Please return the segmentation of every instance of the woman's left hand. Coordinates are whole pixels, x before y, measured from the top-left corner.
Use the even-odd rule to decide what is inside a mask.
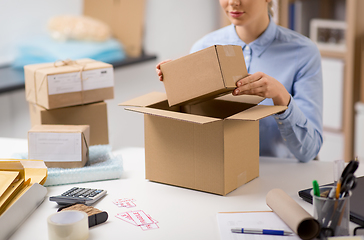
[[[256,95],[267,98],[272,98],[274,105],[279,105],[288,106],[290,99],[290,95],[286,89],[279,81],[272,77],[264,73],[260,72],[255,73],[250,75],[244,78],[239,80],[236,84],[237,88],[233,91],[233,95]]]

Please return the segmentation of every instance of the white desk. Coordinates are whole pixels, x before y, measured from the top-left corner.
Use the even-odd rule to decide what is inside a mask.
[[[316,179],[321,184],[333,182],[333,174],[332,163],[326,162],[312,161],[308,163],[299,163],[295,160],[287,159],[260,158],[260,176],[225,196],[221,196],[152,182],[145,180],[144,167],[144,148],[128,148],[115,151],[124,157],[124,173],[121,179],[116,180],[48,187],[47,197],[41,205],[22,225],[13,235],[10,239],[35,239],[39,240],[48,239],[46,218],[57,210],[57,205],[47,199],[50,196],[59,194],[74,186],[100,188],[108,190],[108,195],[93,206],[109,213],[109,218],[107,222],[90,229],[90,239],[199,239],[215,240],[220,239],[216,217],[217,212],[270,210],[265,201],[265,197],[269,190],[276,188],[282,189],[310,213],[312,213],[312,206],[299,198],[297,192],[302,189],[311,187],[312,180]],[[159,222],[159,229],[144,231],[115,217],[117,213],[132,210],[143,210]],[[113,204],[112,200],[118,198],[136,198],[137,208],[120,208]],[[360,176],[364,175],[364,166],[360,166],[356,175]],[[356,224],[351,224],[352,229]]]

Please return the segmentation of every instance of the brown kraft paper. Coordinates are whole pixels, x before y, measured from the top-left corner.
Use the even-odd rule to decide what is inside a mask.
[[[269,207],[303,240],[312,239],[318,236],[320,232],[320,226],[319,222],[315,219],[287,194],[283,190],[279,189],[273,189],[269,191],[266,197],[266,202]]]

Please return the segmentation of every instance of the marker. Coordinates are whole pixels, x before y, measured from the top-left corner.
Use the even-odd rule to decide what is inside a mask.
[[[313,194],[318,197],[320,197],[320,193],[319,186],[318,182],[315,180],[314,179],[312,185],[313,183]]]
[[[341,187],[341,181],[339,180],[336,187],[336,197],[335,195],[336,199],[339,199],[340,195]]]
[[[292,232],[281,230],[263,229],[245,228],[234,228],[230,230],[233,232],[231,233],[239,233],[252,234],[256,234],[273,235],[278,235],[283,236],[290,235],[294,234]]]

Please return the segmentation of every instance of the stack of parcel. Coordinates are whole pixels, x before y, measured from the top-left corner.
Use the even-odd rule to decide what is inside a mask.
[[[146,178],[152,181],[208,192],[221,195],[225,195],[246,183],[259,176],[259,119],[263,118],[286,109],[286,106],[271,106],[257,105],[264,99],[257,96],[234,96],[230,94],[236,86],[236,81],[248,75],[241,46],[228,45],[224,46],[216,45],[161,65],[166,93],[158,93],[154,92],[119,104],[126,107],[126,109],[144,114],[145,140],[145,158]]]
[[[29,107],[32,129],[28,132],[29,152],[29,157],[44,160],[48,167],[81,167],[87,162],[88,147],[92,145],[105,144],[109,144],[108,135],[107,106],[104,100],[114,98],[114,74],[112,65],[102,62],[89,59],[81,59],[76,61],[69,60],[52,63],[34,64],[24,66],[25,74],[25,85],[26,99],[29,103]],[[58,143],[69,149],[70,146],[79,148],[78,160],[73,161],[69,160],[65,163],[49,160],[42,158],[42,153],[51,157],[53,153],[49,148],[50,145],[53,150]],[[54,154],[59,154],[63,151],[58,149]],[[66,133],[67,137],[61,135]],[[66,140],[69,144],[65,145]]]

